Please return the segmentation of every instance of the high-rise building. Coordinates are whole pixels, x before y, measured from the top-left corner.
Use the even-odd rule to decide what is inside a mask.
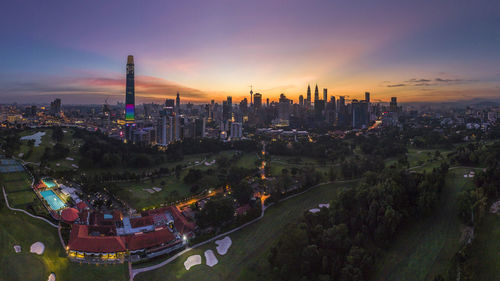
[[[177,92],[176,101],[175,109],[177,113],[180,111],[180,96],[179,92]]]
[[[318,86],[316,83],[314,97],[314,102],[318,101],[319,99],[319,93]]]
[[[325,103],[325,105],[328,101],[328,99],[327,88],[323,88],[323,99]]]
[[[237,122],[233,122],[231,123],[230,132],[230,138],[233,139],[238,139],[242,137],[242,123]]]
[[[309,107],[311,104],[311,92],[310,85],[308,85],[307,92],[306,106]]]
[[[127,124],[131,124],[135,122],[135,90],[134,67],[134,60],[132,55],[129,55],[127,59],[126,72],[126,101],[125,116],[125,120]]]
[[[357,129],[361,129],[367,127],[369,119],[368,112],[368,104],[365,100],[359,101],[355,99],[353,99],[351,104],[352,108],[352,127]]]
[[[266,101],[266,107],[270,108],[269,107],[269,98],[267,98]]]
[[[301,108],[304,104],[304,102],[303,95],[300,95],[299,98],[299,105]]]
[[[390,112],[397,112],[398,110],[397,101],[397,97],[391,97],[390,108],[389,107]]]
[[[365,101],[368,103],[370,103],[370,92],[365,92]]]
[[[55,116],[59,116],[61,112],[61,99],[58,98],[51,102],[50,107],[50,114]]]
[[[165,103],[165,107],[172,108],[172,110],[175,106],[175,100],[173,99],[166,99]]]
[[[262,95],[259,93],[255,93],[254,96],[254,107],[256,108],[260,108],[262,105]]]
[[[289,120],[290,112],[290,100],[282,93],[280,96],[278,106],[278,116],[280,120]]]
[[[314,105],[315,119],[318,121],[322,121],[324,120],[323,116],[323,112],[325,109],[325,101],[323,100],[319,100],[319,99],[315,101]]]
[[[350,121],[349,123],[348,109],[345,103],[345,96],[339,96],[339,99],[337,103],[337,124],[340,126],[345,127],[349,126]]]

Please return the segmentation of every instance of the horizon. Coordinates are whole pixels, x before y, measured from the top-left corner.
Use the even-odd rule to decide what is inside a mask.
[[[0,67],[0,97],[4,103],[47,103],[56,98],[61,98],[65,104],[101,104],[107,99],[111,103],[125,100],[125,69],[127,54],[135,55],[137,103],[162,102],[180,92],[183,103],[206,103],[213,99],[219,101],[231,96],[238,101],[249,97],[250,85],[266,99],[277,100],[281,92],[296,102],[301,94],[305,96],[307,85],[328,89],[328,96],[344,96],[348,99],[362,98],[365,91],[371,92],[373,102],[396,96],[400,103],[429,102],[460,102],[477,99],[494,100],[500,98],[500,74],[498,70],[500,42],[499,17],[500,3],[484,0],[479,3],[459,3],[452,1],[403,3],[392,1],[352,3],[317,1],[312,3],[273,1],[234,3],[228,1],[198,2],[196,11],[184,3],[150,2],[139,7],[139,3],[119,1],[119,10],[116,2],[67,3],[62,1],[47,4],[33,1],[32,5],[10,2],[1,4],[3,11],[9,11],[0,20],[4,29],[0,32],[7,43],[0,46],[0,56],[4,62]]]

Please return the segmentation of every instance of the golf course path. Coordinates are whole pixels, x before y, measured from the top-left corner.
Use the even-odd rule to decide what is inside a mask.
[[[46,222],[50,225],[56,228],[58,228],[59,227],[48,220],[42,217],[36,216],[22,209],[19,209],[10,207],[4,187],[2,187],[4,199],[5,199],[6,205],[8,208],[9,209],[13,211],[18,211],[26,214],[31,217],[41,220],[45,221]]]

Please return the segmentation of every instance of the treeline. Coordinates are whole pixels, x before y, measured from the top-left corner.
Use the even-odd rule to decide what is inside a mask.
[[[399,130],[388,130],[381,132],[380,136],[371,135],[365,136],[361,136],[354,139],[354,142],[359,146],[361,151],[366,155],[374,155],[379,156],[383,158],[394,157],[407,153],[407,141],[403,139],[401,134],[400,134]]]
[[[21,131],[17,129],[9,129],[4,128],[0,129],[0,144],[1,148],[4,150],[5,155],[7,158],[11,158],[15,153],[20,148],[21,144],[20,138],[18,134]]]
[[[465,166],[472,166],[477,165],[484,161],[486,157],[492,157],[487,155],[489,154],[487,147],[479,143],[467,143],[469,144],[459,146],[455,149],[456,150],[448,155],[451,162],[454,163]]]
[[[121,140],[110,138],[98,131],[94,132],[89,132],[85,130],[77,129],[72,137],[82,139],[84,143],[79,150],[81,157],[79,161],[79,166],[83,168],[91,168],[130,167],[148,167],[154,164],[160,164],[165,161],[160,155],[155,155],[156,150],[150,147],[138,145],[130,143],[123,143]]]
[[[273,280],[367,280],[371,270],[381,250],[388,246],[396,234],[401,224],[427,215],[438,202],[440,194],[448,168],[448,164],[443,164],[438,168],[434,169],[431,173],[411,173],[405,170],[387,169],[380,173],[366,178],[357,188],[344,188],[332,202],[329,209],[324,208],[318,213],[306,212],[299,222],[291,225],[283,232],[276,245],[272,249],[268,260],[271,266]]]
[[[228,142],[223,142],[217,139],[210,139],[206,138],[200,139],[189,138],[184,140],[172,143],[167,146],[166,153],[167,157],[169,161],[178,161],[182,160],[184,155],[196,154],[203,153],[217,153],[221,151],[227,150],[234,149],[247,152],[251,152],[259,150],[259,143],[253,140],[243,140]]]
[[[296,156],[322,158],[332,161],[343,160],[348,156],[352,154],[352,150],[350,145],[348,142],[328,136],[320,136],[312,142],[308,140],[301,140],[297,142],[291,142],[283,140],[279,140],[270,142],[266,145],[266,150],[272,155]]]
[[[480,149],[467,148],[472,154],[479,150],[482,153],[477,153],[478,157],[476,163],[485,165],[486,169],[477,173],[474,178],[474,188],[461,192],[458,199],[459,205],[459,217],[464,223],[474,228],[482,223],[484,217],[487,213],[489,204],[500,197],[500,141]],[[458,251],[454,258],[454,262],[450,271],[452,274],[448,279],[452,280],[456,280],[456,276],[460,274],[460,280],[468,281],[477,280],[477,269],[475,265],[478,261],[472,259],[471,254],[471,247],[474,247],[474,239],[471,244],[467,243]],[[458,267],[458,272],[454,270]]]

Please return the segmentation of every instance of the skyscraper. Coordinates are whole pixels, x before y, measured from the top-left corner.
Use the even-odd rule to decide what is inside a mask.
[[[175,105],[176,109],[175,107],[176,112],[179,112],[180,108],[180,96],[179,92],[177,92],[176,101],[176,107]]]
[[[365,101],[368,103],[370,103],[370,92],[365,92]]]
[[[317,102],[315,101],[319,100],[319,93],[317,84],[316,83],[314,98],[314,102]]]
[[[323,91],[323,99],[325,103],[325,105],[328,101],[327,88],[324,88]]]
[[[51,102],[50,107],[50,114],[54,116],[59,116],[61,112],[61,99],[58,98]]]
[[[397,104],[397,97],[391,97],[390,108],[390,112],[396,112],[398,111]]]
[[[255,108],[260,108],[262,105],[262,95],[259,93],[255,93],[254,96],[254,104]]]
[[[125,120],[127,124],[135,123],[135,93],[134,70],[134,63],[133,56],[129,55],[127,59],[126,72],[126,101]]]
[[[310,85],[308,85],[307,92],[307,97],[306,101],[307,101],[306,105],[309,106],[310,106],[311,102],[311,92]]]
[[[299,98],[299,105],[301,108],[304,104],[304,102],[303,95],[300,95]]]

